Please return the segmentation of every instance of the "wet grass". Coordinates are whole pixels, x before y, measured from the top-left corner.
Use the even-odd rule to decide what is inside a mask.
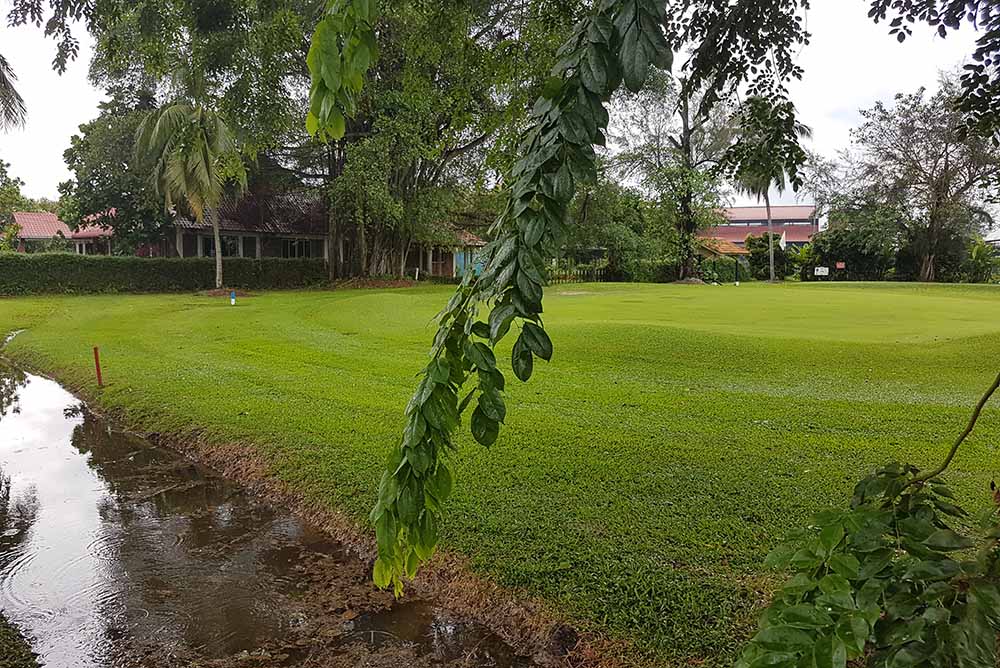
[[[603,285],[562,286],[549,290],[546,320],[557,351],[528,384],[508,383],[509,425],[490,452],[462,434],[458,486],[443,539],[447,548],[469,555],[475,568],[502,582],[545,597],[587,624],[631,640],[666,664],[727,665],[774,580],[759,566],[769,547],[818,508],[847,501],[856,478],[894,457],[928,465],[941,457],[981,391],[996,373],[1000,356],[1000,290],[990,287],[759,284],[736,287]],[[402,411],[433,332],[430,319],[447,298],[447,287],[390,290],[276,293],[247,298],[231,309],[226,299],[188,296],[110,296],[0,300],[0,331],[28,327],[10,346],[11,355],[57,373],[107,406],[125,409],[133,422],[155,432],[202,428],[209,439],[251,441],[270,457],[279,476],[315,497],[363,519],[370,505],[383,451],[400,435]],[[950,474],[962,500],[975,509],[989,502],[986,485],[998,466],[992,447],[1000,436],[1000,410],[989,408]],[[91,347],[101,345],[107,386],[100,394],[94,388]]]
[[[0,614],[0,668],[38,668],[37,656],[32,652],[19,631],[8,622]]]

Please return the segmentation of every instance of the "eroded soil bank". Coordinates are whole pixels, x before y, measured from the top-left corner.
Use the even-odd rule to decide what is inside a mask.
[[[497,635],[434,600],[408,599],[399,603],[370,585],[368,564],[314,525],[266,501],[243,486],[173,452],[116,429],[54,382],[0,363],[0,610],[25,633],[33,649],[50,668],[291,666],[532,666]]]

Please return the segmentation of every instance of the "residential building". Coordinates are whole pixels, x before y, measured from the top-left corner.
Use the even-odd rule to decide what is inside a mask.
[[[322,258],[328,261],[333,244],[329,243],[329,220],[325,205],[321,199],[298,193],[258,197],[248,194],[235,203],[224,204],[218,211],[221,242],[223,257],[272,258]],[[465,230],[455,229],[455,240],[436,244],[411,244],[403,269],[407,275],[421,274],[442,277],[462,276],[466,268],[475,266],[475,255],[485,243],[475,235]],[[171,235],[160,244],[148,246],[152,255],[190,257],[214,257],[214,236],[210,222],[200,224],[187,218],[178,218]],[[342,258],[350,257],[356,244],[354,239],[342,238],[334,251]]]
[[[23,253],[57,249],[60,247],[78,254],[110,254],[112,249],[112,230],[93,225],[83,226],[76,230],[72,230],[53,213],[45,212],[13,212],[13,222],[18,231],[16,250]]]
[[[708,239],[719,239],[743,247],[747,236],[764,236],[767,231],[767,209],[763,206],[733,207],[723,209],[722,213],[727,223],[700,231],[698,237]],[[771,206],[772,231],[779,236],[784,236],[786,244],[792,246],[802,246],[809,242],[813,236],[819,232],[819,222],[816,212],[816,207],[812,205],[800,206]]]

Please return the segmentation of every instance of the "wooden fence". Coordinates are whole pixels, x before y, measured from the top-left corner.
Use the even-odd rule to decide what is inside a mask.
[[[570,269],[560,268],[549,270],[548,283],[553,284],[593,282],[602,282],[611,280],[609,273],[606,268],[576,268]]]

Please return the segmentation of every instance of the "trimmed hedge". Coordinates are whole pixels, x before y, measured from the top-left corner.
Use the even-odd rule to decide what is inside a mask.
[[[179,292],[214,289],[215,266],[213,258],[150,258],[107,256],[87,256],[63,253],[21,254],[0,254],[0,296],[57,293]],[[291,259],[269,258],[259,260],[228,257],[223,264],[223,274],[226,287],[249,289],[295,288],[321,284],[329,279],[324,259]]]

